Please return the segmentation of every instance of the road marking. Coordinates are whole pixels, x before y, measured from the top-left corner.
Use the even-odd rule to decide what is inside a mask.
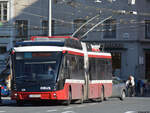
[[[126,111],[128,112],[124,112],[127,113],[139,113],[135,111]]]
[[[99,103],[90,103],[92,104],[88,104],[91,105],[95,105]]]
[[[82,108],[80,107],[85,107],[85,105],[80,105],[76,107]]]
[[[0,111],[0,113],[3,113],[7,111],[5,111]]]
[[[63,108],[66,109],[71,109],[73,107],[65,107],[67,108]]]
[[[48,110],[45,112],[54,112],[59,111],[55,109],[53,110]]]
[[[73,111],[63,111],[65,112],[60,112],[63,113],[77,113]]]

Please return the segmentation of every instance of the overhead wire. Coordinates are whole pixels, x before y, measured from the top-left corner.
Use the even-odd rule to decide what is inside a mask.
[[[73,21],[69,22],[61,19],[53,18],[52,17],[53,20],[66,24],[72,24],[73,25],[77,23],[71,22]],[[28,12],[22,11],[22,13],[34,16],[37,16],[43,18],[41,17],[45,18],[49,18],[46,16],[35,14]],[[101,8],[95,8],[98,10],[103,9]],[[38,27],[40,26],[35,26],[35,25],[33,26]],[[80,3],[80,5],[81,5],[81,4]],[[83,5],[83,4],[82,3],[82,5]],[[88,7],[89,7],[89,6],[88,5]],[[90,5],[90,7],[91,7],[91,6]],[[34,6],[34,8],[35,8],[35,7]],[[87,7],[86,6],[86,8],[87,8]],[[138,22],[137,21],[137,23],[138,23]],[[140,23],[140,22],[139,21],[139,23]],[[30,24],[30,26],[31,26],[31,25]],[[65,25],[64,24],[64,26],[65,26]]]

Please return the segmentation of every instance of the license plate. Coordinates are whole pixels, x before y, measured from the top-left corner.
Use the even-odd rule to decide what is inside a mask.
[[[40,98],[42,96],[39,94],[33,94],[29,95],[29,98]]]

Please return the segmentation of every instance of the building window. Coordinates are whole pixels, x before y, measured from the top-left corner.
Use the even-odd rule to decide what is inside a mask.
[[[113,52],[111,53],[112,57],[112,62],[113,74],[117,75],[115,76],[120,76],[121,66],[121,53],[119,52]]]
[[[75,20],[74,21],[74,31],[75,31],[82,25],[87,21],[84,19],[77,19]],[[75,34],[74,38],[75,37],[81,37],[83,35],[85,35],[83,34],[87,31],[87,27],[86,26],[82,28]]]
[[[150,20],[145,20],[145,37],[146,39],[150,39]]]
[[[48,36],[48,21],[47,20],[43,20],[42,23],[42,35],[44,36]]]
[[[7,3],[9,2],[1,1],[0,2],[0,21],[7,21],[8,19],[8,4]]]
[[[114,19],[111,19],[107,20],[104,22],[103,31],[103,38],[116,38],[116,20]]]
[[[145,52],[145,79],[150,79],[150,51],[146,51],[148,52]]]
[[[7,51],[6,47],[2,46],[1,48],[0,46],[0,54],[3,54],[7,52]]]
[[[49,25],[48,27],[49,24],[47,20],[42,20],[42,35],[44,36],[48,36],[49,30]],[[52,30],[51,33],[52,31],[52,35],[54,35],[54,33],[55,21],[53,19],[52,21],[52,28],[51,26]]]
[[[15,26],[16,24],[16,38],[27,39],[28,39],[28,21],[26,20],[16,20],[15,24],[16,22]]]

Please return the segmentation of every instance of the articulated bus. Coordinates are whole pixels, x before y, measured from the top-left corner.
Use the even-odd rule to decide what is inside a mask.
[[[80,41],[76,38],[68,36],[53,36],[49,37],[39,36],[34,36],[28,41],[17,42],[11,52],[11,63],[10,63],[12,78],[11,87],[12,91],[11,98],[17,101],[18,104],[24,104],[25,102],[40,101],[48,101],[46,102],[58,101],[62,102],[67,105],[68,105],[73,101],[79,100],[77,101],[82,104],[85,100],[98,100],[103,101],[103,99],[110,97],[112,92],[112,73],[111,54],[103,52],[93,51],[91,45]]]

